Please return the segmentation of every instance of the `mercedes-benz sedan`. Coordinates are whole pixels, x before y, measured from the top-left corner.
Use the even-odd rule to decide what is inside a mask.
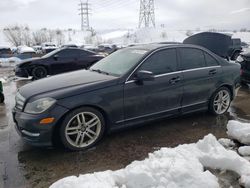
[[[216,116],[227,112],[231,102],[234,98],[240,82],[240,65],[226,61],[209,51],[201,47],[190,45],[175,44],[163,45],[152,44],[152,45],[137,46],[123,49],[116,52],[98,62],[89,69],[59,75],[33,82],[20,88],[16,96],[16,104],[13,110],[13,115],[17,130],[24,139],[34,145],[51,145],[54,136],[58,136],[65,147],[71,150],[82,150],[94,146],[103,136],[105,132],[161,118],[198,111],[208,110]]]

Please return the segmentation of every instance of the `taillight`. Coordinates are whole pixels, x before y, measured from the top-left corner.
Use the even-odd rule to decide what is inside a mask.
[[[240,69],[240,75],[243,75],[243,71],[244,70]]]

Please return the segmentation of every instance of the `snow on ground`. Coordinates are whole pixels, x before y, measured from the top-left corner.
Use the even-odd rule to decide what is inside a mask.
[[[236,121],[232,120],[231,122],[230,120],[227,126],[227,132],[228,136],[234,139],[239,141],[241,143],[246,144],[250,144],[250,124],[248,123],[243,123]]]
[[[110,40],[117,38],[124,37],[128,32],[128,30],[116,30],[118,31],[114,31],[103,34],[101,36],[103,40],[107,40],[105,41],[112,39]]]
[[[236,32],[235,34],[234,32],[232,38],[239,38],[244,42],[248,42],[246,43],[250,44],[250,32]]]
[[[123,169],[115,171],[107,171],[81,175],[79,177],[73,176],[62,179],[54,183],[50,188],[78,188],[82,187],[109,188],[135,188],[164,187],[175,188],[184,187],[201,188],[199,187],[208,188],[214,188],[219,187],[217,178],[209,171],[204,169],[204,167],[209,167],[214,169],[229,170],[236,172],[241,176],[240,182],[247,187],[250,187],[250,163],[245,159],[241,157],[234,151],[225,149],[212,134],[206,136],[201,140],[196,143],[181,145],[175,148],[163,148],[153,153],[149,154],[148,158],[142,161],[135,161]]]

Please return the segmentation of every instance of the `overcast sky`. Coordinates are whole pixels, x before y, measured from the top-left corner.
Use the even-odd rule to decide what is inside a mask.
[[[250,0],[155,0],[156,25],[164,24],[168,29],[193,29],[198,28],[205,29],[209,28],[224,29],[250,28]],[[26,24],[35,29],[44,27],[51,28],[69,28],[80,29],[80,17],[78,14],[78,6],[79,0],[0,0],[0,28],[18,23],[19,24]],[[90,23],[93,28],[98,29],[129,28],[135,28],[138,26],[139,12],[139,0],[89,0],[91,8]]]

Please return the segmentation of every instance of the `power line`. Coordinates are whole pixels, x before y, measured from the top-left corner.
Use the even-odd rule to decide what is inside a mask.
[[[155,27],[155,13],[154,4],[154,0],[140,0],[140,6],[139,23],[139,28],[143,27],[142,26],[146,27],[150,27],[151,26]]]
[[[81,7],[79,8],[80,12],[79,14],[81,17],[81,28],[82,32],[84,30],[89,30],[90,28],[89,20],[90,10],[88,0],[84,3],[81,1],[79,5]]]

